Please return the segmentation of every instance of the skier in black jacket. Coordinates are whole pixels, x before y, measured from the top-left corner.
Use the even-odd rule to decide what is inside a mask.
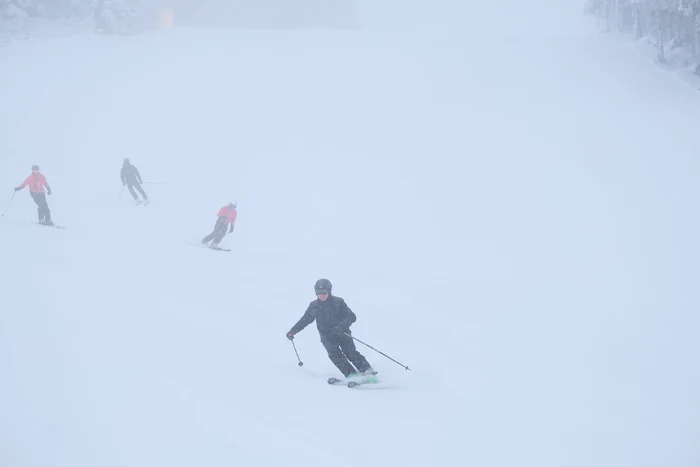
[[[138,196],[134,190],[134,187],[140,192],[143,197],[144,202],[148,204],[148,197],[141,186],[143,181],[137,168],[131,164],[128,158],[125,157],[121,171],[121,178],[123,185],[127,185],[130,192],[134,199],[139,203],[141,202],[138,197]]]
[[[351,336],[350,325],[356,321],[356,316],[342,298],[331,295],[332,285],[328,279],[319,279],[314,286],[317,297],[309,306],[303,316],[291,329],[286,335],[288,339],[293,340],[295,335],[315,320],[321,339],[330,359],[346,378],[357,374],[358,372],[363,375],[378,374],[372,368],[366,359],[356,348]]]

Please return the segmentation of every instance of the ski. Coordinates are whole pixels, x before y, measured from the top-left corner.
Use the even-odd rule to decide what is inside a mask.
[[[39,223],[38,225],[40,225],[48,227],[52,227],[58,229],[63,229],[67,228],[65,226],[55,225],[51,225]]]
[[[212,246],[208,244],[200,243],[196,243],[198,244],[193,244],[193,246],[205,247],[212,250],[219,251],[229,252],[232,250],[230,249],[222,248],[220,247]]]
[[[353,388],[361,385],[368,384],[375,384],[379,382],[375,375],[368,375],[364,376],[356,376],[349,379],[339,379],[334,377],[330,377],[327,381],[329,385],[345,384],[349,388]]]
[[[362,376],[352,380],[347,383],[348,388],[352,388],[363,385],[368,384],[376,384],[379,382],[375,375],[368,375],[366,376]]]

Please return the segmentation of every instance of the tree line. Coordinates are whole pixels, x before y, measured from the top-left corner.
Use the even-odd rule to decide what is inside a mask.
[[[28,21],[33,18],[54,19],[64,19],[78,21],[90,18],[94,20],[96,32],[108,34],[120,34],[129,33],[134,19],[138,13],[138,0],[0,0],[0,33],[13,34],[22,34]]]
[[[597,18],[600,29],[606,32],[623,32],[632,33],[637,38],[649,37],[656,46],[659,61],[663,63],[667,62],[669,51],[680,48],[687,50],[694,58],[696,74],[700,74],[700,0],[587,0],[585,8],[586,13]]]

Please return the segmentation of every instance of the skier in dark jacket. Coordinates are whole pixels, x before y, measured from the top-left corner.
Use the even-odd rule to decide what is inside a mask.
[[[137,168],[131,164],[128,158],[125,158],[121,172],[121,180],[123,184],[127,186],[133,198],[139,203],[141,202],[138,197],[138,196],[134,190],[134,187],[140,192],[143,197],[144,202],[148,204],[148,197],[141,186],[143,181]]]
[[[351,310],[343,299],[331,294],[332,284],[328,279],[319,279],[314,286],[317,297],[309,306],[303,316],[290,330],[286,335],[288,339],[293,340],[294,336],[315,320],[321,339],[330,359],[346,378],[355,376],[358,372],[363,375],[373,375],[378,373],[370,365],[366,359],[356,348],[349,328],[356,320],[356,316]]]

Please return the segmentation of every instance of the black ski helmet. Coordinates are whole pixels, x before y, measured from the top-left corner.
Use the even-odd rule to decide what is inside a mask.
[[[33,165],[32,167],[32,171],[35,170],[40,170],[39,166],[37,165]]]
[[[328,293],[330,294],[332,290],[332,286],[331,282],[327,279],[319,279],[315,284],[314,289],[316,294],[321,294]]]
[[[124,165],[129,165],[130,163],[129,158],[125,158],[124,161]]]

